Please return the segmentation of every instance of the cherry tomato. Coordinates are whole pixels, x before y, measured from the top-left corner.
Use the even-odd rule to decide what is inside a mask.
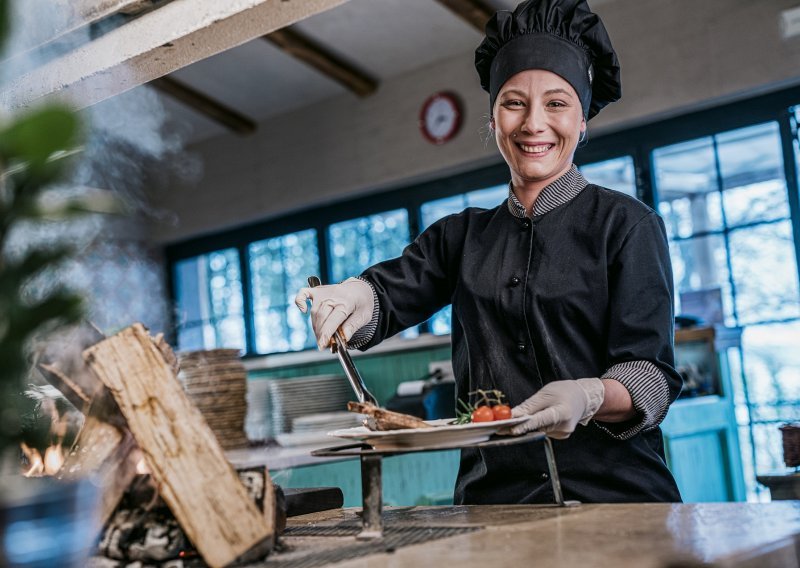
[[[503,420],[510,419],[512,416],[511,408],[507,405],[502,404],[492,407],[494,420]]]
[[[487,406],[479,406],[472,412],[472,422],[489,422],[494,420],[494,415],[491,407]]]

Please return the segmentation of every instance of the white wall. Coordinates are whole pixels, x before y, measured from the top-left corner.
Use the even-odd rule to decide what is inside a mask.
[[[470,53],[385,82],[376,94],[362,101],[348,94],[261,124],[255,137],[224,136],[204,142],[193,148],[204,162],[204,178],[192,186],[155,187],[152,192],[156,206],[175,212],[178,223],[156,227],[152,235],[156,241],[168,242],[243,224],[312,206],[479,167],[500,160],[492,142],[484,143],[489,98],[480,89]],[[623,73],[623,100],[609,107],[590,123],[592,135],[800,83],[800,36],[784,41],[780,37],[779,12],[800,5],[800,0],[616,0],[598,8],[618,51]],[[418,132],[417,119],[421,103],[433,92],[448,89],[462,96],[466,112],[463,129],[455,139],[440,147],[427,143]]]

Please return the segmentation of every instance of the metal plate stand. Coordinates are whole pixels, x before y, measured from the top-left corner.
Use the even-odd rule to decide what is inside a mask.
[[[421,452],[438,451],[451,449],[499,447],[543,440],[555,504],[562,507],[578,505],[579,501],[564,501],[551,440],[541,432],[533,432],[520,436],[494,436],[487,441],[474,444],[448,447],[413,447],[387,450],[373,449],[365,444],[352,444],[316,450],[310,453],[316,457],[336,457],[351,456],[360,458],[362,489],[362,529],[356,538],[364,541],[383,537],[382,500],[382,458],[390,456]]]

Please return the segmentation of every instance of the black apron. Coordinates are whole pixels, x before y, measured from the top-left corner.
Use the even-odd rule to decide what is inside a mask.
[[[666,375],[672,402],[681,390],[681,378],[674,369],[672,277],[664,224],[652,209],[626,195],[590,184],[571,200],[532,220],[513,217],[505,203],[491,210],[471,208],[436,222],[403,251],[402,256],[368,268],[362,276],[372,283],[381,302],[378,329],[364,350],[408,327],[419,324],[447,304],[452,304],[452,357],[458,396],[466,401],[468,391],[498,387],[514,407],[550,381],[600,376],[615,363],[649,360]],[[565,440],[553,441],[564,497],[589,502],[681,501],[678,489],[665,463],[660,428],[640,432],[627,439],[611,435],[592,421]],[[526,503],[553,502],[543,444],[536,442],[511,447],[463,450],[454,499],[459,504]],[[612,431],[623,433],[632,424],[603,424]]]

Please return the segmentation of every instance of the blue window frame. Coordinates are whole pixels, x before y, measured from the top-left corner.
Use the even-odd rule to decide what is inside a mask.
[[[781,439],[777,426],[800,415],[800,358],[794,355],[800,342],[800,285],[790,199],[779,122],[770,121],[654,149],[653,165],[660,212],[666,223],[670,243],[676,289],[677,312],[681,313],[680,294],[701,290],[720,290],[723,324],[742,328],[744,379],[735,398],[743,455],[752,455],[755,460],[743,462],[752,494],[756,473],[776,471],[781,467]]]

